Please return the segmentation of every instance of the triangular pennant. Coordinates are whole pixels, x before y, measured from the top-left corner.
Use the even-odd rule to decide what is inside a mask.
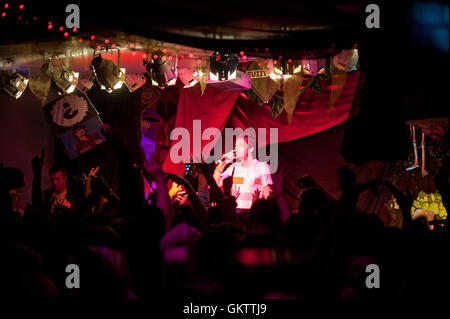
[[[51,81],[50,77],[47,76],[40,73],[38,74],[29,74],[29,83],[28,85],[31,91],[41,103],[43,107],[44,106],[51,86]]]
[[[329,116],[335,104],[343,90],[344,87],[346,83],[347,77],[347,72],[339,69],[335,67],[333,63],[330,63],[331,79],[331,90],[329,102],[329,107],[327,117]]]
[[[267,61],[271,63],[266,63],[264,60],[254,61],[246,68],[246,72],[250,75],[252,79],[251,86],[253,90],[256,94],[266,105],[273,96],[280,88],[281,82],[278,78],[274,79],[270,78],[270,74],[273,70],[272,59]]]
[[[209,74],[210,70],[209,67],[202,67],[201,70],[200,75],[200,79],[201,95],[203,95],[206,88],[207,82],[209,78]]]
[[[287,114],[288,123],[290,123],[293,117],[294,112],[300,95],[300,88],[303,81],[303,73],[299,73],[283,79],[283,96],[284,108]]]

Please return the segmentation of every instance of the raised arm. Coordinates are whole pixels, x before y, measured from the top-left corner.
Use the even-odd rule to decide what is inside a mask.
[[[160,164],[154,163],[144,162],[144,175],[148,181],[155,180],[157,190],[156,199],[156,206],[162,210],[165,218],[166,232],[169,230],[173,222],[174,217],[174,213],[172,205],[171,205],[168,191],[165,179],[164,178],[162,169]]]
[[[42,149],[41,153],[41,157],[37,156],[33,158],[32,163],[33,172],[32,195],[32,206],[36,208],[42,208],[44,203],[41,183],[42,179],[42,166],[44,159],[44,152]]]

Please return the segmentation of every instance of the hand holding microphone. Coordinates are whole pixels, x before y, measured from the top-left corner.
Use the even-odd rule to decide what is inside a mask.
[[[236,151],[234,149],[229,152],[224,154],[222,157],[222,159],[217,162],[219,163],[228,162],[232,162],[235,158],[236,160]]]

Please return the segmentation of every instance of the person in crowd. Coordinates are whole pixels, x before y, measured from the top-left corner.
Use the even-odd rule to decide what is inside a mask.
[[[256,141],[252,136],[242,135],[237,138],[235,148],[233,151],[225,155],[226,160],[218,165],[214,174],[215,180],[219,187],[223,186],[223,180],[228,177],[232,176],[232,195],[236,197],[237,205],[237,211],[239,212],[245,209],[250,209],[253,202],[253,197],[256,192],[260,194],[259,196],[267,199],[271,192],[271,186],[273,183],[270,172],[270,168],[268,164],[260,161],[255,158],[256,148]],[[225,166],[231,161],[233,162],[224,170]]]

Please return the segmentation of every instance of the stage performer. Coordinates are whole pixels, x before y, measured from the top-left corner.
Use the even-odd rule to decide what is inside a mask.
[[[237,137],[235,149],[224,155],[223,159],[216,168],[214,174],[214,178],[218,186],[222,187],[224,179],[230,176],[234,177],[231,195],[236,197],[237,207],[237,212],[248,209],[252,206],[254,196],[267,199],[271,192],[271,185],[273,184],[270,172],[270,168],[269,164],[265,162],[261,162],[255,158],[256,148],[256,142],[254,138],[250,136],[244,135]],[[231,163],[231,165],[226,165]]]

